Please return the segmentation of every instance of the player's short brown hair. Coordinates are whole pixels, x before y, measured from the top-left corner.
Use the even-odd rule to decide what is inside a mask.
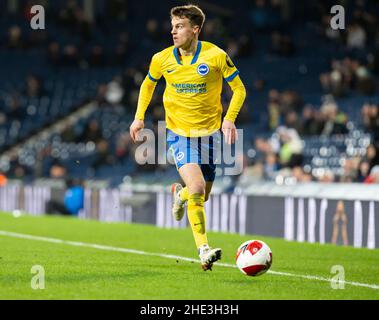
[[[205,20],[205,14],[198,6],[190,4],[188,5],[173,7],[170,12],[171,19],[174,17],[184,18],[188,18],[192,26],[198,25],[201,31]]]

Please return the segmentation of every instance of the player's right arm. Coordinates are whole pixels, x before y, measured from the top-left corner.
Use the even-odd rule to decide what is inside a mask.
[[[135,142],[139,131],[144,128],[144,121],[145,113],[149,105],[153,95],[156,85],[158,81],[162,75],[161,68],[161,63],[158,54],[155,54],[152,59],[148,73],[142,84],[141,84],[135,118],[133,122],[130,127],[130,134],[133,142]]]

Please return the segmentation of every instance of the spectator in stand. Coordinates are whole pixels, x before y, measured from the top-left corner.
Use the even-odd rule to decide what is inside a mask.
[[[376,80],[371,74],[367,66],[366,66],[362,64],[357,61],[356,60],[353,64],[353,68],[355,83],[355,87],[358,93],[365,95],[371,95],[375,94],[376,90]]]
[[[82,181],[78,179],[70,179],[67,183],[67,189],[64,196],[64,204],[66,209],[70,214],[71,215],[77,216],[79,214],[80,210],[84,208],[84,189]]]
[[[302,111],[304,104],[303,100],[299,93],[293,90],[286,90],[281,93],[280,98],[280,110],[282,115],[284,115],[291,111],[300,112]]]
[[[105,65],[104,49],[103,48],[101,45],[96,45],[91,48],[90,55],[88,61],[90,66],[93,67],[101,67]]]
[[[58,42],[54,41],[48,45],[47,54],[48,61],[54,66],[58,66],[61,65],[62,61],[62,58],[60,50],[60,46]]]
[[[293,41],[289,35],[285,35],[279,32],[280,31],[276,31],[272,33],[271,38],[271,53],[283,56],[288,57],[292,56],[295,52],[295,49]]]
[[[121,83],[125,93],[123,99],[124,104],[129,105],[136,105],[136,104],[138,100],[139,90],[139,86],[142,82],[144,77],[142,72],[136,68],[128,68],[123,72]]]
[[[280,146],[275,147],[268,141],[262,138],[257,138],[255,141],[255,146],[257,151],[262,154],[265,155],[269,153],[275,153],[280,150]]]
[[[23,180],[28,173],[28,169],[25,166],[18,163],[12,168],[11,169],[9,173],[9,177],[13,179]]]
[[[255,163],[248,163],[247,159],[244,163],[245,165],[243,170],[241,174],[238,178],[237,184],[241,187],[247,186],[253,181],[260,181],[264,179],[264,167],[262,163],[261,162]]]
[[[371,170],[374,166],[379,165],[379,151],[377,146],[373,144],[371,144],[367,147],[366,152],[366,154],[363,160],[364,160],[368,161],[369,165],[369,169]]]
[[[253,82],[253,89],[255,92],[259,92],[264,90],[265,88],[265,81],[262,79],[258,79],[254,81]]]
[[[95,119],[91,119],[87,124],[82,134],[79,138],[78,141],[83,142],[87,142],[91,141],[95,143],[104,138],[103,137],[102,133],[98,120]]]
[[[70,1],[66,1],[66,6],[60,10],[59,15],[59,21],[66,29],[70,30],[72,34],[79,35],[84,43],[91,39],[91,25],[86,18],[82,9],[78,5],[77,1],[73,0],[68,0]]]
[[[298,115],[299,114],[294,111],[291,111],[285,115],[285,126],[289,128],[295,129],[298,132],[300,132],[302,128],[302,124],[300,119]]]
[[[303,152],[303,147],[302,142],[296,130],[295,129],[291,129],[284,127],[279,127],[277,131],[279,135],[282,144],[279,153],[279,160],[282,167],[287,167],[292,168],[296,166],[302,165],[303,159],[302,150]]]
[[[250,36],[248,35],[250,34],[242,34],[238,39],[238,49],[237,58],[246,58],[252,55],[254,50],[254,45]]]
[[[61,8],[59,14],[59,20],[61,24],[68,27],[71,27],[76,24],[75,11],[78,8],[75,0],[69,0],[68,2],[67,0],[65,7]]]
[[[312,180],[312,176],[310,173],[306,173],[302,167],[300,166],[295,166],[292,170],[292,175],[296,180],[297,183],[311,182]]]
[[[347,183],[351,183],[357,180],[359,164],[360,159],[356,158],[349,158],[344,160],[344,163],[342,167],[343,169],[343,173],[340,178],[339,182]]]
[[[268,104],[269,124],[269,128],[270,130],[274,130],[279,126],[280,122],[280,93],[276,90],[273,90],[273,89],[269,91],[268,96],[269,101]]]
[[[364,183],[371,184],[375,183],[375,184],[379,183],[379,165],[375,165],[371,170],[369,175],[364,181]]]
[[[271,153],[267,153],[265,157],[264,170],[264,177],[268,180],[274,180],[277,173],[280,168],[277,155],[275,153],[269,152]]]
[[[242,34],[238,39],[232,38],[228,39],[226,47],[227,47],[226,51],[230,57],[231,59],[238,58],[244,58],[248,57],[252,54],[253,50],[253,45],[251,39],[247,34]]]
[[[52,199],[47,202],[46,206],[46,210],[48,214],[52,214],[71,215],[76,216],[79,214],[80,210],[84,208],[84,189],[82,181],[78,179],[67,179],[66,184],[66,190],[63,197],[63,201],[60,199]]]
[[[63,57],[62,61],[63,65],[68,66],[74,67],[78,67],[79,65],[80,59],[77,47],[75,45],[69,44],[71,45],[66,45],[63,50]]]
[[[360,94],[371,95],[376,92],[376,80],[372,75],[367,65],[359,60],[353,59],[347,57],[341,60],[333,60],[331,64],[331,71],[320,75],[320,82],[324,91],[330,93],[334,96],[338,97],[347,95],[352,90],[357,90]]]
[[[317,181],[319,182],[326,183],[332,183],[336,181],[335,176],[335,174],[329,169],[324,169],[322,173],[317,177]]]
[[[355,22],[353,23],[348,25],[347,30],[347,36],[346,43],[348,48],[351,49],[361,49],[365,47],[366,39],[366,33],[364,29],[359,23]]]
[[[108,103],[115,106],[120,104],[123,98],[124,94],[124,89],[122,88],[121,81],[122,81],[120,77],[115,77],[112,81],[108,83],[105,94],[105,98]]]
[[[65,166],[64,166],[60,163],[58,161],[54,161],[51,167],[50,168],[50,178],[55,179],[65,179],[67,174],[67,170]]]
[[[373,51],[369,53],[368,57],[370,70],[372,70],[372,71],[376,76],[379,75],[379,46],[376,47],[378,48],[373,49]],[[379,33],[376,41],[379,42]]]
[[[118,136],[116,143],[116,148],[115,153],[116,159],[119,163],[125,160],[129,157],[131,151],[130,148],[131,144],[132,146],[130,134],[128,133],[123,133]]]
[[[228,52],[228,53],[232,59],[238,52],[238,41],[234,41],[234,38],[231,40],[226,33],[225,25],[224,24],[222,20],[217,18],[209,18],[211,19],[207,19],[207,23],[204,24],[204,30],[202,30],[202,37],[208,41],[214,43],[212,42],[217,42],[221,45],[219,46],[224,46],[224,39],[229,39],[226,41],[230,42],[225,45],[226,49],[227,48],[226,52]],[[235,44],[235,49],[237,50],[230,51],[230,45],[233,41]]]
[[[77,138],[74,128],[70,124],[66,123],[65,125],[64,123],[64,128],[61,134],[62,141],[70,143],[71,142],[75,142],[75,141]]]
[[[306,136],[314,135],[318,135],[321,134],[323,126],[324,126],[324,122],[321,118],[321,115],[319,111],[314,109],[311,105],[306,105],[303,110],[301,125],[302,125],[300,130],[299,131],[300,134]]]
[[[7,118],[12,121],[13,120],[20,120],[24,119],[25,115],[25,110],[22,108],[20,98],[21,98],[19,94],[15,93],[10,95],[9,96],[6,103],[7,105],[8,103],[8,110],[6,111],[7,115]]]
[[[147,37],[152,41],[156,43],[158,43],[161,39],[161,33],[158,21],[156,19],[152,18],[153,19],[149,19],[146,24]]]
[[[359,182],[360,183],[364,182],[364,180],[368,177],[370,170],[370,163],[366,160],[362,160],[359,165],[357,175],[355,182]]]
[[[97,88],[96,100],[99,106],[104,107],[110,106],[109,105],[107,102],[105,97],[107,93],[108,87],[108,85],[106,84],[100,84]]]
[[[343,74],[340,70],[333,70],[329,73],[322,73],[320,76],[320,82],[322,87],[325,93],[326,92],[331,93],[333,96],[338,97],[344,96],[346,95],[348,90],[348,86],[346,83],[346,79]]]
[[[20,165],[19,159],[15,157],[16,158],[12,158],[10,165],[10,169],[8,172],[8,178],[10,178],[19,180],[23,180],[25,177],[25,176],[29,174],[29,171],[27,167],[21,164]]]
[[[378,105],[372,104],[365,104],[362,108],[362,113],[363,123],[365,131],[373,135],[373,140],[375,141],[379,141],[379,109]]]
[[[323,126],[322,134],[328,136],[338,134],[344,134],[349,133],[346,126],[347,122],[347,117],[344,113],[339,110],[337,105],[333,102],[326,102],[321,108],[321,112],[325,121],[324,128]]]
[[[22,31],[20,27],[16,25],[11,27],[10,27],[8,31],[8,35],[7,48],[10,49],[23,49],[25,45],[25,42],[22,35]]]
[[[298,113],[302,111],[303,105],[303,100],[299,94],[295,91],[291,90],[287,90],[280,92],[275,89],[271,89],[268,94],[268,98],[269,128],[274,131],[279,125],[280,123],[284,122],[288,114],[291,114],[288,119],[293,126],[294,124],[298,130],[300,126],[295,122],[297,122],[297,115],[292,113]]]
[[[96,144],[96,151],[97,151],[95,160],[92,165],[92,168],[95,170],[104,165],[114,165],[115,161],[114,157],[112,153],[110,153],[108,141],[103,138],[101,138]]]
[[[30,98],[39,98],[43,95],[44,91],[42,87],[42,84],[40,79],[39,79],[34,75],[28,75],[26,79],[26,84],[25,95]]]
[[[0,126],[1,126],[5,124],[7,120],[7,116],[5,112],[0,111]]]
[[[330,29],[332,15],[328,14],[324,14],[321,19],[321,26],[322,34],[328,39],[333,41],[340,42],[341,40],[341,34],[340,30],[335,30],[331,28]]]

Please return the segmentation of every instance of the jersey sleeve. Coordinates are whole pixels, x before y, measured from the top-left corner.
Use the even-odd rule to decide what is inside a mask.
[[[156,53],[152,58],[149,69],[148,76],[151,81],[156,82],[160,79],[162,75],[161,64],[161,59],[159,53]]]
[[[228,82],[232,81],[239,73],[238,69],[237,69],[228,55],[224,52],[222,52],[219,62],[220,64],[220,69],[224,79]]]
[[[228,121],[236,122],[235,121],[240,110],[243,105],[244,102],[246,97],[246,90],[244,85],[239,76],[237,76],[232,80],[228,82],[228,83],[232,90],[233,91],[233,95],[227,112],[224,118],[226,120],[230,120]]]

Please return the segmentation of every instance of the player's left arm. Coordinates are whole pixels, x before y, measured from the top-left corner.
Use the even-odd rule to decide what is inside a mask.
[[[244,85],[241,79],[240,80],[239,72],[232,62],[230,58],[225,54],[225,58],[221,62],[221,69],[223,76],[228,83],[232,90],[233,94],[229,107],[223,121],[221,129],[225,136],[225,138],[228,144],[232,144],[238,139],[238,135],[236,127],[234,123],[243,104],[246,97],[246,90]]]

